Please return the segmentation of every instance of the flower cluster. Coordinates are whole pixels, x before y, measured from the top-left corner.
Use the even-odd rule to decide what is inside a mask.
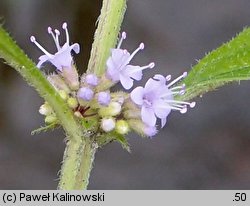
[[[69,40],[69,36],[66,23],[63,23],[62,28],[66,34],[66,41],[62,47],[59,40],[60,31],[56,29],[53,31],[51,27],[48,27],[48,32],[52,37],[55,43],[57,51],[55,54],[51,54],[38,43],[33,35],[30,39],[44,54],[38,58],[40,59],[36,67],[40,68],[45,62],[49,62],[56,67],[56,72],[46,76],[48,80],[58,92],[61,97],[68,105],[85,128],[99,134],[113,132],[124,135],[132,130],[143,136],[153,137],[157,132],[157,117],[161,123],[161,128],[165,126],[169,114],[172,110],[176,110],[182,113],[186,112],[188,107],[194,107],[196,102],[186,102],[176,100],[176,96],[185,94],[185,85],[180,85],[178,82],[187,76],[186,72],[172,81],[170,75],[166,77],[158,74],[148,80],[144,87],[140,86],[133,89],[131,93],[121,92],[110,92],[110,88],[119,81],[125,90],[132,89],[134,80],[140,81],[143,75],[142,70],[154,68],[155,64],[152,62],[144,66],[132,65],[131,61],[138,52],[144,49],[144,44],[140,43],[137,49],[130,53],[125,49],[121,49],[122,43],[126,38],[126,32],[122,33],[121,38],[116,48],[111,49],[111,54],[106,63],[106,73],[102,76],[97,76],[91,73],[87,73],[79,77],[72,55],[72,51],[79,53],[81,47],[77,43],[70,45]],[[45,122],[48,124],[57,123],[57,119],[53,110],[46,101],[40,108],[39,112],[45,116]]]

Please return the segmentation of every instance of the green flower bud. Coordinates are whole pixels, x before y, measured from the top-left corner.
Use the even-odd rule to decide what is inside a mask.
[[[140,135],[144,137],[147,136],[147,137],[151,137],[157,134],[157,130],[155,126],[149,126],[142,122],[142,120],[138,119],[131,119],[127,121],[129,122],[128,123],[131,129],[138,133]]]
[[[68,95],[66,92],[67,91],[62,90],[58,90],[60,91],[58,92],[60,96],[63,100],[67,100],[69,96]]]
[[[55,74],[52,74],[47,76],[47,80],[53,85],[56,90],[62,90],[66,92],[66,93],[70,93],[70,89],[65,82],[59,75]]]
[[[105,75],[103,75],[100,80],[98,85],[96,87],[96,92],[100,92],[102,91],[109,90],[109,88],[110,88],[116,84],[116,83],[107,78]]]
[[[58,119],[57,118],[54,114],[50,115],[49,115],[45,117],[45,123],[48,124],[56,123]]]
[[[129,94],[121,91],[117,92],[111,94],[112,101],[120,103],[122,106],[123,104],[126,98],[127,99],[129,96]]]
[[[75,111],[74,114],[76,117],[81,118],[83,117],[81,113],[79,111]]]
[[[122,111],[121,104],[117,102],[112,102],[106,107],[104,107],[100,108],[99,113],[99,115],[103,117],[108,116],[117,116],[119,113],[120,115],[121,109]]]
[[[78,106],[78,102],[76,98],[70,97],[69,99],[68,97],[67,103],[70,108],[74,109]]]
[[[40,106],[39,111],[39,113],[46,116],[52,114],[53,112],[53,110],[51,106],[46,102],[44,104]]]
[[[116,122],[116,126],[115,128],[117,133],[124,135],[128,133],[130,129],[128,123],[124,120],[119,120]]]
[[[79,85],[80,86],[78,73],[74,64],[73,66],[72,64],[71,68],[62,68],[62,72],[60,73],[65,80],[65,81],[68,85],[70,88],[71,89],[75,91],[79,89]]]
[[[136,119],[141,117],[141,111],[138,109],[134,110],[126,110],[124,113],[124,117],[127,119]]]

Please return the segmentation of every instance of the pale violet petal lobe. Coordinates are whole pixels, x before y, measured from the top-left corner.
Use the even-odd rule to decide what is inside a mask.
[[[142,121],[145,123],[149,126],[155,126],[156,122],[156,118],[154,112],[152,108],[147,108],[149,107],[142,106],[141,113]]]
[[[124,73],[125,73],[130,77],[138,81],[142,79],[142,70],[140,70],[140,66],[137,66],[127,65],[125,69],[124,68]]]
[[[167,121],[167,118],[161,118],[161,127],[162,129],[165,125]]]
[[[158,118],[164,118],[168,116],[171,110],[171,108],[167,103],[160,99],[159,100],[155,100],[153,104],[153,108],[154,112]]]
[[[39,57],[39,62],[37,63],[37,67],[40,68],[41,68],[42,64],[43,64],[47,61],[49,61],[49,57],[47,55],[43,55]]]
[[[136,88],[131,92],[130,96],[133,102],[138,105],[142,105],[143,103],[144,88],[142,87],[138,87]]]
[[[120,81],[122,85],[124,88],[124,89],[128,90],[129,89],[133,86],[133,80],[130,78],[122,74],[120,74],[119,77],[120,77]]]

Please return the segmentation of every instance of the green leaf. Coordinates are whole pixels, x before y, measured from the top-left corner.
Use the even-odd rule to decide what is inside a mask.
[[[47,130],[52,130],[59,126],[58,121],[57,123],[53,123],[45,126],[41,126],[40,128],[36,129],[31,132],[31,135],[40,134],[38,133],[49,131]]]
[[[127,150],[127,152],[131,153],[130,145],[129,144],[127,140],[123,135],[119,134],[116,133],[115,137],[115,141],[116,141],[121,144],[122,148],[126,150]]]
[[[100,148],[101,147],[102,147],[111,142],[115,141],[121,144],[122,148],[126,150],[130,153],[131,151],[130,146],[127,140],[123,135],[119,134],[118,133],[113,131],[114,132],[104,133],[98,136],[97,137],[95,140]]]
[[[182,96],[177,99],[188,100],[205,93],[213,90],[217,88],[233,81],[250,80],[250,28],[246,28],[237,36],[229,42],[223,45],[217,49],[208,54],[195,65],[184,80],[186,87],[186,93]]]

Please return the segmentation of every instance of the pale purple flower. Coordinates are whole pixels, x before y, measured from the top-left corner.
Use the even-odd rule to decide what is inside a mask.
[[[155,126],[147,126],[144,128],[144,132],[146,136],[151,137],[155,136],[157,134],[157,130]]]
[[[90,88],[86,87],[83,87],[79,89],[77,93],[78,98],[79,98],[86,101],[91,101],[89,100],[93,99],[94,95],[94,93]]]
[[[111,99],[110,94],[109,92],[99,92],[97,95],[98,103],[103,106],[105,106],[109,105]]]
[[[93,86],[97,86],[99,82],[99,81],[98,77],[94,74],[88,74],[87,76],[86,74],[85,80],[88,85]]]
[[[36,40],[34,36],[31,36],[30,39],[44,54],[45,55],[40,56],[39,59],[37,66],[39,68],[41,67],[43,63],[47,62],[47,61],[52,63],[57,69],[57,70],[62,71],[63,68],[71,68],[73,61],[71,53],[72,49],[77,55],[80,51],[80,47],[78,43],[77,43],[70,45],[69,42],[69,34],[67,28],[67,23],[63,23],[62,27],[65,31],[66,35],[66,41],[64,45],[60,47],[59,38],[60,33],[56,28],[53,33],[51,27],[48,27],[48,33],[51,34],[54,40],[57,50],[58,51],[54,54],[49,53],[49,52],[40,45]]]
[[[186,77],[187,73],[185,71],[182,75],[168,84],[165,83],[171,79],[170,75],[166,77],[158,74],[148,80],[144,88],[140,87],[135,88],[131,93],[131,98],[134,103],[141,107],[141,118],[144,123],[152,127],[156,125],[157,118],[161,118],[161,128],[166,124],[167,117],[171,110],[177,110],[184,114],[187,110],[187,106],[194,107],[196,102],[190,102],[192,103],[182,101],[174,100],[175,95],[183,95],[185,91],[185,87],[184,85],[173,87],[172,86],[182,78]]]
[[[127,50],[121,49],[120,48],[122,43],[125,38],[126,40],[126,34],[124,31],[116,49],[112,49],[111,51],[111,55],[108,59],[106,65],[107,65],[107,69],[106,73],[107,77],[113,81],[113,82],[117,82],[120,81],[122,85],[125,89],[130,89],[133,85],[133,81],[135,80],[139,81],[142,77],[142,70],[149,68],[153,68],[155,64],[153,62],[145,66],[134,66],[129,64],[132,59],[138,52],[139,51],[144,49],[144,45],[142,42],[139,46],[131,55]]]

